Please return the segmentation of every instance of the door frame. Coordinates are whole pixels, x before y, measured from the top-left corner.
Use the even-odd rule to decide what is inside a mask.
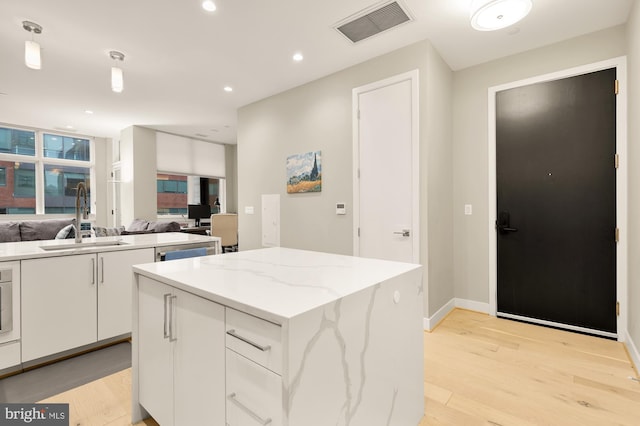
[[[529,78],[488,88],[488,201],[489,213],[488,217],[489,243],[489,315],[497,316],[497,242],[495,224],[497,218],[496,147],[496,94],[500,91],[542,82],[547,82],[589,73],[615,67],[620,89],[616,99],[616,151],[619,157],[619,164],[616,174],[616,222],[619,229],[619,239],[616,250],[616,291],[620,309],[617,319],[617,335],[563,324],[564,328],[576,331],[583,331],[608,337],[617,337],[618,341],[624,341],[627,334],[627,294],[628,282],[627,278],[628,260],[627,192],[628,186],[627,149],[627,74],[626,55],[615,58]],[[547,325],[556,325],[550,321],[532,319],[531,322]]]
[[[420,263],[420,237],[419,220],[420,216],[419,177],[420,172],[419,167],[419,71],[416,69],[352,89],[352,126],[353,168],[353,252],[354,256],[360,256],[359,237],[360,217],[360,200],[359,171],[360,167],[359,154],[360,137],[359,126],[359,96],[364,93],[379,89],[408,80],[411,84],[411,128],[412,162],[411,166],[412,184],[412,221],[411,225],[412,255],[412,263]]]

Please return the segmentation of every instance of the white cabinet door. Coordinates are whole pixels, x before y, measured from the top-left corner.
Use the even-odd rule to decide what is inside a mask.
[[[96,271],[96,254],[79,255],[25,260],[21,262],[22,320],[22,361],[24,362],[96,342],[97,338]]]
[[[174,289],[175,325],[172,338],[175,344],[174,357],[175,425],[193,425],[202,424],[203,418],[206,418],[206,424],[212,426],[225,426],[225,315],[223,306],[180,290]]]
[[[131,309],[133,273],[131,268],[134,264],[153,263],[155,255],[153,247],[145,249],[118,251],[99,253],[97,258],[98,264],[98,341],[132,332],[131,331],[132,307]]]
[[[144,277],[140,277],[138,293],[138,322],[139,326],[138,341],[138,352],[139,402],[161,426],[170,426],[174,425],[173,386],[173,345],[169,337],[169,321],[170,299],[172,295],[172,288]]]

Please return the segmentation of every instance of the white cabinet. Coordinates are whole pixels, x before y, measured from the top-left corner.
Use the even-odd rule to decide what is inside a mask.
[[[99,253],[97,258],[98,308],[97,314],[98,318],[98,341],[125,334],[131,332],[132,304],[132,281],[133,275],[131,265],[154,262],[155,253],[153,248],[142,249]]]
[[[138,300],[138,324],[139,402],[161,426],[200,424],[205,416],[208,425],[225,425],[225,338],[224,307],[218,304],[147,278],[139,277]]]
[[[21,261],[22,297],[21,309],[22,315],[22,363],[95,342],[97,325],[96,282],[96,254],[85,254],[84,255],[66,256]]]
[[[131,332],[132,265],[153,262],[154,248],[129,250],[25,260],[21,262],[22,272],[22,362],[26,362]]]

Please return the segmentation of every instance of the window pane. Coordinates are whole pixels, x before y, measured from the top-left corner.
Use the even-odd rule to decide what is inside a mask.
[[[84,182],[87,187],[87,196],[89,201],[90,185],[89,186],[90,175],[90,169],[81,167],[59,166],[45,164],[44,168],[45,180],[45,214],[62,213],[75,213],[76,188],[79,182]]]
[[[8,161],[0,161],[4,185],[0,185],[0,214],[35,214],[35,165],[27,163],[19,163]]]
[[[187,215],[187,176],[176,175],[158,174],[157,177],[157,215]]]
[[[90,161],[90,140],[49,134],[44,134],[44,156],[50,158],[60,158],[85,161]]]
[[[0,167],[0,186],[6,186],[6,168],[4,167]]]
[[[7,153],[35,156],[35,132],[15,129],[4,128],[0,128],[0,152]]]

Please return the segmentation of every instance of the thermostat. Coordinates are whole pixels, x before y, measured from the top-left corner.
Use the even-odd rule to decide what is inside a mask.
[[[345,203],[336,203],[336,214],[339,215],[345,215],[346,213],[346,207]]]

